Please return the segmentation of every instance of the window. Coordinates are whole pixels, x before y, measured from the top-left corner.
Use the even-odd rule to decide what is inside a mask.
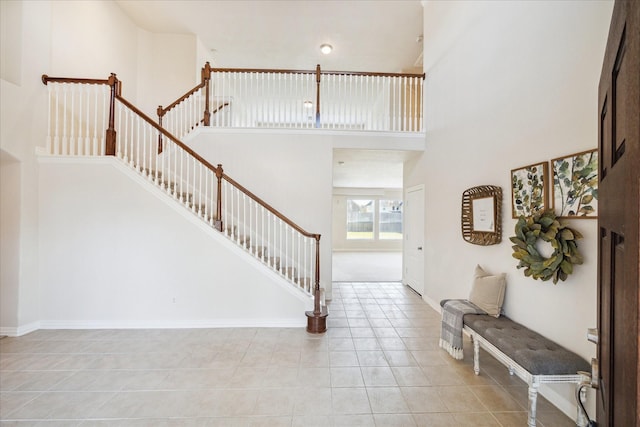
[[[391,240],[402,239],[402,223],[403,219],[402,214],[402,200],[352,199],[347,199],[347,240]]]
[[[347,239],[374,239],[374,224],[375,202],[374,200],[358,199],[347,199]]]
[[[403,219],[402,214],[402,208],[403,204],[402,200],[379,200],[379,239],[383,240],[390,239],[402,239],[402,223]]]

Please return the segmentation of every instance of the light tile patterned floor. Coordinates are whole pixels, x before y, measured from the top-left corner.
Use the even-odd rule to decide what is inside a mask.
[[[308,335],[303,329],[264,328],[155,330],[40,330],[22,337],[0,339],[0,422],[1,426],[225,426],[349,427],[364,426],[526,426],[527,387],[487,354],[483,359],[481,377],[473,374],[469,342],[464,361],[455,361],[438,348],[439,315],[408,288],[396,283],[335,283],[328,321],[329,331],[321,336]],[[575,425],[568,418],[541,398],[538,405],[540,426],[546,427]]]

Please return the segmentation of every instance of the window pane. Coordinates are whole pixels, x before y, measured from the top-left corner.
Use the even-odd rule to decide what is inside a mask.
[[[347,199],[347,239],[374,239],[373,229],[374,205],[374,200],[352,199]]]
[[[403,203],[402,200],[379,200],[379,239],[402,239],[402,207]]]

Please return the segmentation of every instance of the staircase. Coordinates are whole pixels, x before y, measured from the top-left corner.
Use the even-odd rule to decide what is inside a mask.
[[[49,155],[76,156],[114,156],[172,197],[179,204],[241,248],[254,259],[276,272],[293,287],[314,300],[314,310],[306,312],[308,320],[307,331],[314,333],[326,332],[326,307],[321,304],[319,253],[320,235],[308,232],[224,173],[222,165],[214,166],[152,120],[121,96],[121,84],[113,73],[107,80],[42,77],[49,90],[49,128],[46,151]]]

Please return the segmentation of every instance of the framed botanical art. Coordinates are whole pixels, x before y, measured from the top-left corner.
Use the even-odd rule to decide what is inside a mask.
[[[598,151],[594,149],[550,160],[553,177],[552,197],[554,211],[559,218],[597,218],[598,196]]]
[[[512,218],[518,218],[522,216],[528,217],[548,209],[548,195],[547,191],[548,171],[548,166],[547,162],[543,162],[526,166],[511,170]]]

